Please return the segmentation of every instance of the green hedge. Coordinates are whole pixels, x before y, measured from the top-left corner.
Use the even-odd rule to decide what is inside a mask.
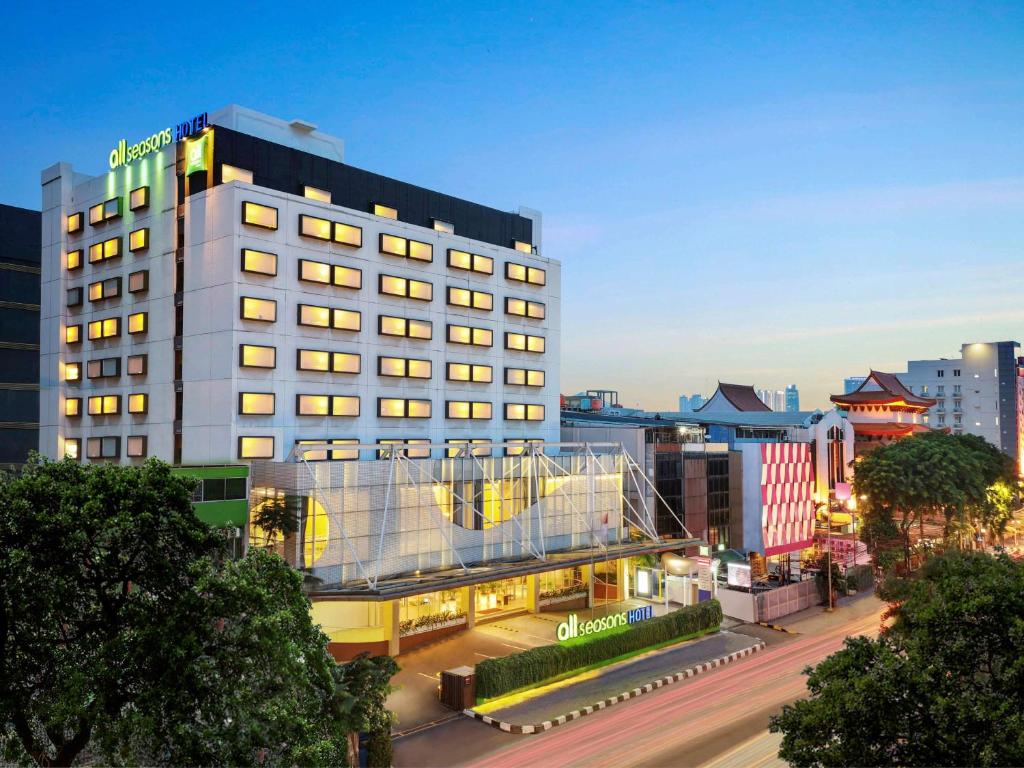
[[[501,658],[486,659],[476,665],[476,696],[481,699],[487,699],[613,658],[681,637],[717,628],[722,620],[722,610],[717,600],[709,600],[694,606],[685,607],[668,614],[637,623],[624,632],[596,637],[586,642],[572,645],[552,645],[539,647]]]

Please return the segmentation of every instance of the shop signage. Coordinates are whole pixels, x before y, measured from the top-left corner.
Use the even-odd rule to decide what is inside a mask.
[[[751,576],[751,568],[749,564],[744,564],[731,562],[727,564],[727,582],[729,585],[750,588],[752,583]]]
[[[573,613],[569,614],[566,620],[557,626],[556,633],[557,639],[561,642],[598,633],[622,626],[653,618],[653,607],[648,605],[627,611],[587,621],[581,622],[577,614]]]
[[[126,140],[122,139],[110,153],[108,158],[110,169],[114,170],[159,150],[175,141],[179,141],[199,132],[208,126],[208,114],[204,112],[174,126],[163,129],[131,145],[127,144]]]

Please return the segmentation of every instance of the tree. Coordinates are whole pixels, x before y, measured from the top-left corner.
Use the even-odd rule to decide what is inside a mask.
[[[923,527],[925,519],[941,522],[948,537],[954,530],[958,521],[977,526],[991,507],[989,488],[1000,481],[1008,482],[1012,475],[1007,459],[1000,451],[981,438],[971,435],[950,435],[940,431],[910,437],[880,447],[856,462],[854,483],[857,494],[864,497],[862,537],[874,551],[885,548],[886,542],[897,538],[904,552],[904,560],[909,563],[911,548],[911,532],[916,524]]]
[[[1024,567],[1005,556],[955,552],[929,559],[916,579],[902,579],[886,585],[886,594],[899,600],[889,607],[895,622],[877,640],[863,637],[847,639],[844,648],[807,672],[810,697],[784,708],[782,714],[772,719],[771,731],[784,733],[779,755],[795,766],[883,765],[1024,765]]]
[[[48,765],[69,765],[85,751],[114,764],[346,765],[349,732],[385,719],[384,700],[394,665],[376,663],[377,674],[336,665],[326,651],[327,639],[312,622],[300,575],[273,553],[255,550],[239,561],[225,558],[222,537],[196,518],[191,506],[192,480],[172,476],[167,465],[153,460],[138,468],[65,462],[32,464],[21,477],[0,484],[0,742],[5,759]]]

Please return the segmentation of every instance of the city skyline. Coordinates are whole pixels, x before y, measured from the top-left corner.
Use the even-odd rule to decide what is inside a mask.
[[[801,6],[799,13],[613,6],[583,17],[573,8],[454,7],[446,14],[399,3],[382,13],[357,7],[335,22],[326,5],[315,28],[279,7],[265,6],[240,18],[229,9],[203,7],[156,22],[134,21],[128,47],[122,27],[100,24],[85,8],[18,8],[12,13],[12,43],[0,56],[10,77],[11,106],[0,133],[10,154],[2,172],[5,203],[39,209],[39,169],[63,159],[85,172],[102,172],[111,146],[193,113],[233,103],[308,120],[345,139],[348,163],[508,211],[523,205],[544,211],[545,252],[565,265],[562,392],[601,387],[619,389],[625,405],[670,410],[681,392],[711,392],[718,381],[800,388],[803,409],[825,407],[846,376],[903,369],[907,360],[953,356],[963,342],[1018,338],[1024,320],[1016,262],[1024,233],[1018,214],[1024,195],[1023,151],[1013,135],[1024,113],[1024,81],[1016,51],[1022,9],[1011,4],[974,9]],[[165,41],[197,27],[221,28],[229,21],[233,33],[200,54],[170,55]],[[40,28],[48,29],[48,54],[38,52]],[[94,54],[80,55],[84,34]]]

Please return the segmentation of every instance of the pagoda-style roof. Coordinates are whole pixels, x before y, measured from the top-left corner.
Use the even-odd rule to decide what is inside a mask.
[[[913,394],[899,379],[895,374],[887,373],[871,370],[868,376],[857,389],[850,393],[830,396],[831,401],[841,406],[881,406],[885,405],[902,406],[912,410],[925,410],[935,405],[937,400]]]
[[[717,390],[707,402],[694,412],[736,411],[743,412],[771,412],[771,408],[764,403],[757,395],[753,387],[749,385],[732,384],[719,382]]]
[[[855,425],[855,437],[889,437],[898,438],[931,431],[928,427],[920,424],[906,423],[882,422],[878,423],[862,422]]]

